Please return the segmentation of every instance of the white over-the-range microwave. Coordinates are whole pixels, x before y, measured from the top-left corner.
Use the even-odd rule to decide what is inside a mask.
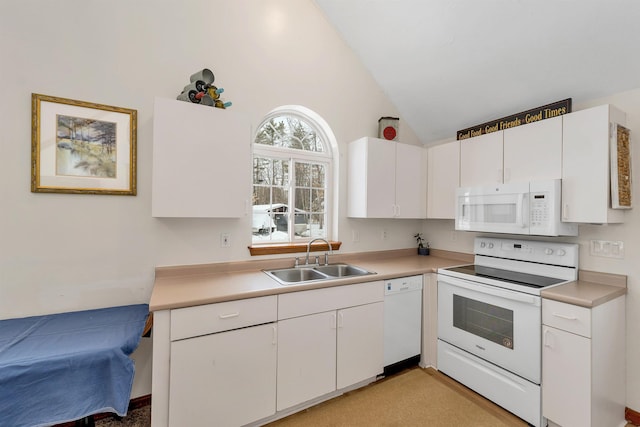
[[[455,229],[469,231],[548,236],[578,236],[578,224],[561,222],[561,179],[520,182],[481,187],[461,187],[457,189],[456,202]]]

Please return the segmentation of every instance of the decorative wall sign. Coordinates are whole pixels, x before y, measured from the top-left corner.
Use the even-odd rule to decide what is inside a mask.
[[[617,209],[628,209],[632,208],[631,193],[631,163],[630,140],[630,131],[619,125],[613,125],[618,129],[614,129],[613,135],[611,139],[610,155],[611,165],[611,196],[612,208]]]
[[[572,99],[569,98],[564,100],[549,104],[502,118],[461,130],[457,132],[457,140],[461,140],[514,127],[566,114],[571,112]]]
[[[31,192],[90,194],[136,195],[136,157],[137,111],[129,109],[37,94],[32,94],[32,163]]]
[[[397,141],[399,136],[399,118],[393,117],[381,117],[378,121],[378,130],[379,138],[388,140]]]

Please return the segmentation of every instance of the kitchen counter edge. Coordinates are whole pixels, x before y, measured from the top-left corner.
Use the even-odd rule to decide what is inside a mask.
[[[541,295],[543,298],[571,304],[588,308],[592,308],[602,304],[626,294],[627,290],[627,276],[623,275],[580,270],[577,281],[564,284],[541,291]]]

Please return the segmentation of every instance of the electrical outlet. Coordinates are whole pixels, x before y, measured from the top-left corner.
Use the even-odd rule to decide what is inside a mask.
[[[360,240],[360,234],[358,230],[352,230],[352,242],[359,242]]]
[[[621,241],[592,240],[590,241],[590,255],[600,257],[623,259],[624,257],[624,243]]]
[[[224,248],[232,247],[231,246],[231,237],[230,233],[221,233],[220,236],[220,246]]]
[[[381,239],[383,240],[387,240],[388,238],[388,233],[387,229],[382,229],[381,235]]]

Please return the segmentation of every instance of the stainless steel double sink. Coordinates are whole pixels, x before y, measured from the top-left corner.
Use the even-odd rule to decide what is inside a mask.
[[[262,270],[268,275],[283,285],[304,284],[305,283],[349,277],[370,275],[375,273],[350,264],[329,264],[325,265],[303,266],[271,270]]]

